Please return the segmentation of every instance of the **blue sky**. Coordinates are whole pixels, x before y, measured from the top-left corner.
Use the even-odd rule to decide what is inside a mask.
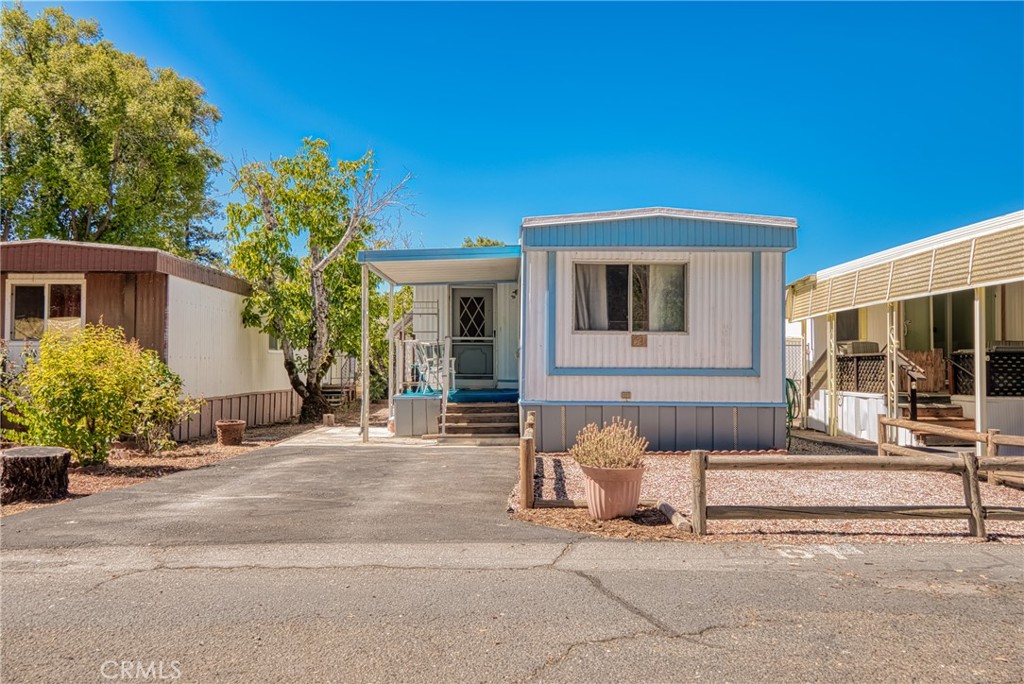
[[[418,214],[403,221],[417,246],[451,246],[478,232],[514,243],[522,216],[664,205],[688,208],[797,216],[800,246],[788,259],[789,278],[900,243],[1024,207],[1024,5],[1019,3],[687,4],[585,4],[76,3],[64,5],[72,14],[99,19],[107,39],[125,49],[201,82],[224,116],[214,143],[227,158],[265,158],[294,152],[305,135],[328,138],[337,155],[354,156],[372,146],[386,176],[411,171]]]

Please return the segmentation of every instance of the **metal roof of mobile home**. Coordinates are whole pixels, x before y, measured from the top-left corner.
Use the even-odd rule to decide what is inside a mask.
[[[27,239],[0,243],[0,270],[4,273],[60,273],[83,272],[161,273],[246,296],[252,291],[247,281],[225,272],[154,248],[45,239]]]
[[[1024,280],[1024,211],[1018,211],[935,235],[828,268],[790,283],[787,290],[787,317],[793,322],[829,313],[930,295]]]

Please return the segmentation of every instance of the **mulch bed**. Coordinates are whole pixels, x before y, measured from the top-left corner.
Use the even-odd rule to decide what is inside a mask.
[[[707,478],[708,505],[814,506],[899,505],[964,505],[961,477],[942,473],[831,471],[708,471]],[[712,520],[708,522],[709,534],[702,542],[766,540],[785,543],[821,543],[841,541],[887,542],[934,541],[974,542],[965,520]],[[515,519],[603,536],[640,539],[695,540],[696,536],[677,530],[661,515],[661,527],[632,519],[601,523],[590,519],[585,509],[545,509],[519,510],[518,482],[509,501]],[[683,453],[648,454],[640,498],[665,501],[689,517],[691,492],[689,455]],[[535,480],[535,495],[545,499],[584,499],[582,471],[571,457],[563,453],[537,455],[538,469],[544,476]],[[984,505],[1024,507],[1024,491],[981,482],[981,495]],[[986,521],[989,537],[1005,543],[1024,543],[1024,521]]]
[[[69,469],[69,498],[40,501],[23,501],[0,506],[0,517],[72,500],[100,492],[123,488],[180,471],[197,469],[268,446],[311,429],[316,426],[305,424],[281,424],[267,427],[247,428],[244,442],[238,446],[220,446],[213,436],[181,444],[175,450],[153,455],[125,449],[113,449],[106,465],[80,466],[72,465]]]

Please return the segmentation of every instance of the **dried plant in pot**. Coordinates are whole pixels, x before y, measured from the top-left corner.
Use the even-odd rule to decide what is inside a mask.
[[[578,433],[575,443],[568,452],[580,466],[584,474],[586,499],[590,515],[597,520],[606,520],[633,515],[639,503],[641,483],[644,471],[643,457],[648,445],[647,440],[640,436],[631,422],[615,419],[600,428],[595,424],[589,424]]]

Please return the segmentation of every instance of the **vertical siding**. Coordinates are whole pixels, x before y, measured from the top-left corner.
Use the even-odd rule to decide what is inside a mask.
[[[760,310],[760,377],[595,375],[547,376],[548,313],[547,296],[547,252],[530,250],[525,253],[523,278],[524,314],[525,387],[520,391],[525,401],[619,402],[623,391],[629,391],[633,402],[780,403],[783,395],[784,281],[784,254],[772,252],[761,253]],[[592,335],[596,340],[581,347],[582,336],[572,336],[571,277],[559,277],[555,317],[562,343],[558,345],[558,365],[622,367],[642,366],[633,359],[645,353],[649,367],[750,367],[751,344],[751,253],[712,252],[685,254],[642,253],[644,259],[667,258],[691,259],[689,334],[682,339],[651,347],[654,335],[649,336],[647,351],[631,349],[622,335]],[[563,269],[569,270],[573,252],[559,258]],[[611,260],[609,253],[600,253],[603,259]],[[687,345],[686,356],[680,352]]]
[[[241,318],[244,299],[242,295],[171,276],[169,282],[167,361],[171,368],[181,376],[187,392],[208,397],[228,396],[257,393],[251,409],[251,421],[267,421],[270,410],[260,398],[266,392],[290,389],[290,384],[283,366],[282,352],[269,350],[268,336],[255,329],[243,327]]]
[[[495,297],[495,357],[496,361],[495,378],[502,387],[518,387],[518,358],[519,352],[520,314],[518,295],[518,285],[514,283],[499,283],[496,288]]]
[[[130,338],[135,335],[134,322],[126,317],[125,286],[127,275],[120,273],[86,273],[85,317],[87,322],[97,324],[102,321],[105,326],[120,327],[124,330],[126,337]],[[134,315],[134,300],[129,305]]]
[[[414,303],[413,330],[417,340],[436,341],[442,340],[449,335],[448,310],[450,306],[450,297],[447,285],[423,285],[414,287]],[[426,313],[433,311],[436,305],[439,317]]]
[[[1005,314],[1003,321],[1003,339],[1008,340],[1024,341],[1024,281],[1005,285],[1003,291],[1005,299],[1002,303],[1002,310]]]
[[[585,223],[527,227],[523,235],[523,246],[536,247],[616,246],[651,248],[681,246],[701,246],[791,248],[796,246],[796,229],[791,226],[772,226],[662,216],[658,217],[631,218]]]
[[[299,415],[302,399],[290,389],[240,395],[208,398],[198,414],[175,427],[172,433],[175,440],[186,441],[209,436],[215,433],[217,420],[238,419],[245,420],[248,428],[290,421]],[[255,407],[263,407],[259,412],[254,411]]]
[[[578,433],[586,424],[608,422],[616,417],[631,421],[649,442],[651,451],[686,451],[697,448],[713,450],[756,450],[785,448],[785,407],[706,406],[632,406],[623,404],[585,405],[534,405],[523,403],[524,412],[535,411],[536,417],[537,450],[545,452],[561,452],[572,446]]]
[[[499,283],[495,285],[493,320],[495,338],[495,378],[502,387],[512,387],[518,385],[518,355],[520,316],[518,294],[515,300],[512,295],[519,289],[517,283]],[[451,298],[449,285],[422,285],[414,287],[413,331],[417,339],[429,341],[443,340],[451,335]],[[439,320],[425,312],[432,310],[436,302],[439,310]]]
[[[168,360],[167,334],[168,276],[157,273],[139,273],[136,278],[135,321],[135,336],[143,347],[158,351],[163,360]]]
[[[671,252],[640,252],[611,255],[600,252],[560,252],[557,256],[557,326],[557,365],[563,367],[644,367],[751,368],[751,258],[749,253]],[[574,331],[573,264],[578,261],[613,261],[628,255],[628,260],[639,263],[671,263],[688,265],[687,315],[689,331],[685,334],[649,334],[646,348],[632,348],[629,333],[578,333]]]

